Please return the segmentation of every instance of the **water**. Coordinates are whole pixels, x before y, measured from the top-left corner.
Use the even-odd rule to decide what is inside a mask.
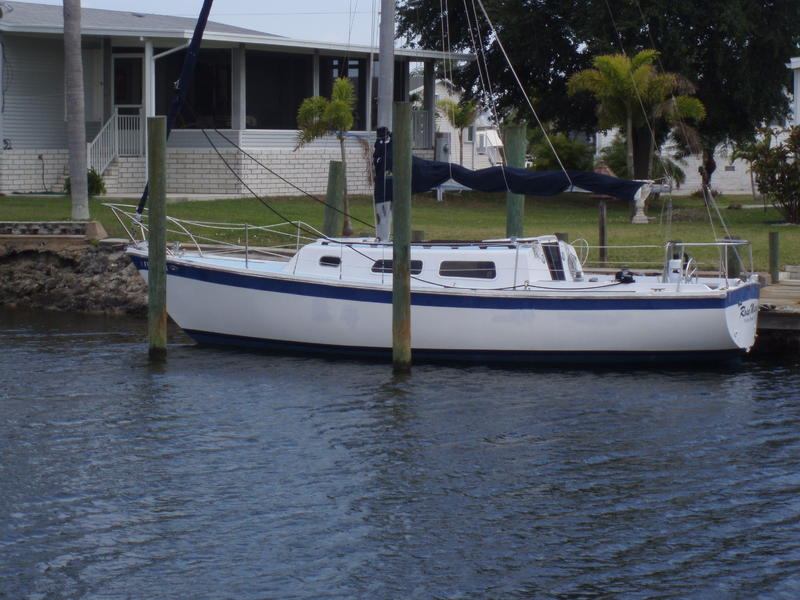
[[[0,599],[310,598],[800,598],[800,368],[795,364],[754,364],[716,371],[570,371],[417,366],[408,380],[394,380],[387,365],[272,356],[194,347],[174,334],[167,365],[155,368],[146,361],[143,321],[0,310]]]

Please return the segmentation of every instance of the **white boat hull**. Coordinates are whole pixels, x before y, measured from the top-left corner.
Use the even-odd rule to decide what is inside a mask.
[[[411,338],[414,357],[562,362],[578,358],[592,361],[720,358],[738,355],[752,347],[755,335],[759,285],[752,281],[728,290],[709,290],[703,293],[673,293],[647,294],[631,289],[611,292],[561,291],[420,290],[412,292]],[[279,349],[366,355],[390,353],[392,344],[391,285],[357,285],[334,280],[323,281],[277,274],[215,268],[172,257],[168,261],[167,290],[168,312],[178,325],[199,342]],[[146,255],[130,252],[142,275],[146,277]]]

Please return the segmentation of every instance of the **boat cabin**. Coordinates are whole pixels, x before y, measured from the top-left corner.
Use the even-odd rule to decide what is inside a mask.
[[[411,261],[410,268],[413,287],[483,289],[524,289],[534,282],[553,281],[579,282],[584,280],[580,261],[574,248],[551,235],[515,240],[491,240],[480,242],[434,242],[416,243],[411,246]],[[335,279],[351,282],[383,284],[392,281],[392,246],[365,239],[359,241],[347,240],[347,244],[336,241],[321,240],[305,246],[284,266],[283,271],[297,276]]]

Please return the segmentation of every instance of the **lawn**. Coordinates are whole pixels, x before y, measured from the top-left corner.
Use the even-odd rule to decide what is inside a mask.
[[[432,193],[414,196],[412,208],[412,228],[425,231],[425,239],[485,239],[505,236],[505,203],[503,194],[464,193],[446,195],[444,201],[438,203]],[[666,225],[666,203],[663,199],[650,204],[647,214],[656,221],[647,225],[629,224],[627,203],[614,200],[608,202],[608,239],[611,246],[661,246],[669,239],[687,242],[707,242],[727,235],[716,219],[713,232],[702,200],[690,197],[674,197],[672,225]],[[781,264],[800,264],[800,227],[781,224],[781,215],[773,208],[734,208],[754,202],[750,196],[725,196],[716,200],[731,235],[752,241],[756,270],[768,270],[768,235],[770,231],[781,231]],[[534,235],[561,232],[567,233],[571,242],[582,237],[591,246],[598,245],[598,212],[596,203],[584,194],[565,194],[551,198],[527,197],[525,211],[525,235]],[[263,226],[284,220],[254,198],[170,203],[166,209],[169,216],[200,221],[244,223]],[[70,220],[69,200],[62,196],[43,197],[0,197],[0,219],[7,221],[45,221]],[[286,219],[303,221],[321,230],[324,207],[308,197],[268,198],[268,203]],[[659,263],[663,257],[662,249],[624,250],[612,248],[609,252],[612,264],[629,263],[633,266],[648,262]],[[368,197],[352,197],[351,211],[355,234],[372,233],[372,204]],[[92,199],[90,205],[91,218],[101,221],[111,237],[125,237],[125,233],[108,208],[102,206],[102,200]],[[693,249],[690,253],[707,266],[716,260],[715,252]],[[597,249],[591,248],[589,258],[590,265],[597,257]],[[242,232],[228,235],[232,241],[241,241]],[[250,242],[255,244],[259,241],[250,236]]]

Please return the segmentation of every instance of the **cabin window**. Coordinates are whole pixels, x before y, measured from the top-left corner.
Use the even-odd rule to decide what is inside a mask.
[[[495,263],[491,261],[443,261],[440,266],[439,274],[443,277],[459,277],[485,279],[494,279],[496,276],[496,270]]]
[[[334,256],[322,256],[319,262],[320,266],[333,267],[339,267],[341,263],[340,257]]]
[[[393,262],[391,259],[387,260],[382,259],[374,262],[371,270],[375,273],[392,273],[393,269]],[[420,274],[422,270],[422,261],[418,260],[410,260],[410,274],[415,275]]]

